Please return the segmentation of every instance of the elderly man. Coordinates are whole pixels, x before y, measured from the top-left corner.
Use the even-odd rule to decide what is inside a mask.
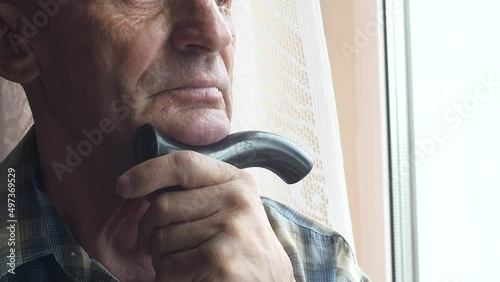
[[[134,166],[132,145],[136,128],[149,122],[167,136],[188,145],[207,145],[223,139],[230,131],[232,96],[231,90],[235,37],[231,21],[231,0],[43,0],[37,3],[17,0],[3,1],[0,5],[0,76],[23,85],[33,113],[35,125],[1,165],[2,233],[0,276],[5,281],[247,281],[368,281],[357,265],[349,247],[342,237],[276,202],[259,197],[257,185],[247,173],[230,165],[190,151],[174,153]],[[180,185],[184,190],[164,193],[161,187]]]

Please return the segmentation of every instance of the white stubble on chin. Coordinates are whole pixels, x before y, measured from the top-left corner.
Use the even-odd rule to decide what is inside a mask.
[[[166,135],[176,141],[187,145],[196,146],[201,146],[213,144],[225,138],[230,133],[230,123],[229,119],[224,111],[219,109],[206,109],[202,108],[189,110],[189,113],[184,113],[181,118],[183,119],[170,124],[166,130]],[[163,131],[162,128],[159,129]]]

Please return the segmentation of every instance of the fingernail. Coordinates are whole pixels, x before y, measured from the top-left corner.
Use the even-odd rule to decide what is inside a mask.
[[[120,176],[117,181],[117,193],[123,196],[128,196],[132,194],[134,190],[133,176],[127,173]]]

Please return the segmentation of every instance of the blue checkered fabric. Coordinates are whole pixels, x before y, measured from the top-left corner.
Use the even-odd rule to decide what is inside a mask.
[[[73,237],[70,231],[45,195],[39,188],[40,171],[36,141],[36,135],[33,127],[0,166],[0,231],[0,281],[119,281],[97,261],[91,258]],[[294,211],[288,207],[267,198],[261,198],[274,232],[288,254],[293,266],[296,281],[318,281],[363,282],[370,281],[358,266],[350,247],[338,233]],[[8,192],[8,168],[15,168],[16,178],[15,205],[14,218],[10,217],[7,202]],[[15,248],[15,267],[13,271],[9,265],[11,253],[11,248]],[[15,240],[9,240],[13,230]],[[15,230],[7,228],[14,224]]]

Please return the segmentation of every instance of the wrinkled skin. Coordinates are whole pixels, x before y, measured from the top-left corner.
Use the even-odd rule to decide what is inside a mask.
[[[231,18],[231,1],[191,0],[73,0],[61,6],[59,12],[32,38],[20,46],[22,52],[12,52],[5,39],[9,32],[22,33],[22,16],[29,18],[38,10],[11,4],[0,4],[0,30],[3,41],[0,46],[0,76],[23,84],[35,119],[42,172],[42,188],[82,247],[122,281],[292,281],[293,277],[291,263],[269,224],[258,195],[258,189],[252,178],[245,172],[229,165],[192,152],[180,152],[133,166],[132,142],[135,130],[144,123],[151,123],[164,134],[180,142],[192,145],[211,144],[224,138],[230,131],[232,96],[231,89],[235,38]],[[62,174],[54,168],[54,161],[68,166],[67,147],[77,148],[81,141],[89,139],[81,132],[102,128],[103,119],[107,125],[103,138],[81,162]],[[185,190],[173,193],[163,193],[160,188],[179,184]]]

